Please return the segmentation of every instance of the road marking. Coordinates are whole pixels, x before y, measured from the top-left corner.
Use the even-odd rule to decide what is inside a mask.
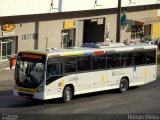
[[[105,106],[100,106],[103,108],[110,107],[112,105],[107,105]]]
[[[141,99],[141,101],[149,101],[153,99],[145,98],[147,99]]]
[[[80,109],[76,110],[76,112],[79,112],[89,110],[87,109]]]
[[[131,102],[123,102],[125,103],[120,103],[121,105],[133,103]]]

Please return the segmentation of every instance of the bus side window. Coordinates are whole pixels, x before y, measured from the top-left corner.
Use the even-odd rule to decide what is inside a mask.
[[[109,53],[111,54],[107,54],[107,68],[116,68],[120,67],[120,53]]]
[[[77,72],[76,71],[76,65],[77,67],[76,62],[76,57],[68,57],[64,58],[65,60],[65,73]]]
[[[137,51],[135,52],[134,53],[134,65],[144,65],[145,63],[145,52],[143,51]]]
[[[102,55],[96,55],[92,57],[92,62],[93,70],[100,69],[105,69],[106,67],[106,55],[104,54]]]
[[[123,67],[132,66],[133,60],[133,53],[131,52],[127,52],[125,53],[121,53],[121,66]]]
[[[111,65],[113,65],[112,61],[113,63],[112,59],[112,55],[111,54],[107,54],[107,68],[112,68],[113,66]]]
[[[91,56],[79,56],[81,57],[77,57],[77,71],[86,71],[91,70]]]
[[[120,67],[120,53],[116,53],[115,55],[114,53],[114,61],[116,69],[118,67]]]
[[[124,67],[126,66],[126,53],[122,53],[121,56],[121,66]]]
[[[50,63],[52,64],[48,64],[47,67],[47,78],[49,78],[54,76],[58,76],[62,74],[62,63]]]
[[[151,64],[156,63],[156,50],[148,50],[150,51],[146,51],[146,64]]]

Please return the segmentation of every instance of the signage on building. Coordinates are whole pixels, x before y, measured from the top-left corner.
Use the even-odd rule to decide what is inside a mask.
[[[2,36],[11,36],[15,34],[15,31],[14,31],[16,27],[14,24],[10,23],[5,23],[7,24],[3,24],[1,27],[2,32]]]
[[[104,20],[105,19],[102,18],[98,19],[97,24],[98,25],[103,25],[104,24]]]
[[[159,17],[160,17],[160,9],[157,9],[156,16]]]
[[[75,24],[75,21],[73,20],[65,20],[64,22],[64,26],[63,26],[65,29],[74,28]]]
[[[1,26],[3,27],[1,29],[4,31],[11,31],[15,29],[17,27],[13,24],[11,23],[7,23]]]
[[[11,36],[15,34],[15,31],[13,30],[11,31],[2,31],[2,36]]]

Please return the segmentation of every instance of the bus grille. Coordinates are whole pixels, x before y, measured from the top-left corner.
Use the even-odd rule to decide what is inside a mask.
[[[35,95],[33,94],[25,93],[19,92],[18,93],[19,95],[23,97],[29,97],[31,98]]]

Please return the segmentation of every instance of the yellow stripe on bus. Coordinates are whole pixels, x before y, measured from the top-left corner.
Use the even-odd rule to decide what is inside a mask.
[[[148,73],[148,71],[145,67],[144,72],[144,76],[147,77]]]
[[[79,55],[83,55],[85,53],[83,52],[73,52],[71,53],[64,53],[59,55],[62,56],[73,56],[76,55],[74,56]]]
[[[102,75],[101,78],[102,76],[102,81],[104,81],[104,74],[102,74]]]
[[[64,85],[64,80],[62,80],[61,82],[61,86],[63,89]]]
[[[16,90],[24,92],[34,93],[37,92],[37,88],[25,88],[17,86],[16,85]]]

